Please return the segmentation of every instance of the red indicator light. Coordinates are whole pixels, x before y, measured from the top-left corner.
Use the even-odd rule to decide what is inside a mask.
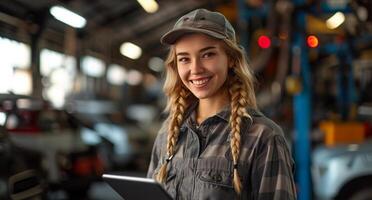
[[[314,48],[318,47],[319,43],[319,41],[317,37],[313,35],[311,35],[307,37],[307,45],[312,48]]]
[[[265,49],[270,47],[271,45],[271,41],[269,37],[264,35],[263,35],[259,37],[258,40],[258,44],[261,48]]]

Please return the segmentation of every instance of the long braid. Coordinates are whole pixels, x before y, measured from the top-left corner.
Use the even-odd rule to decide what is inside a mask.
[[[167,165],[170,160],[171,160],[175,153],[175,148],[179,137],[179,133],[180,127],[182,123],[185,111],[187,104],[186,100],[189,93],[182,87],[178,90],[180,90],[179,95],[175,95],[174,102],[171,108],[169,118],[168,132],[167,143],[167,157],[166,161],[161,167],[158,173],[156,178],[160,183],[164,183],[167,177]]]
[[[237,76],[231,78],[230,83],[229,92],[231,100],[231,114],[229,122],[230,122],[231,134],[231,138],[230,143],[234,169],[233,170],[233,184],[234,188],[238,195],[240,195],[242,190],[242,184],[238,172],[238,163],[240,154],[241,140],[240,129],[243,115],[250,117],[246,111],[246,106],[248,105],[247,98],[248,94],[246,89],[242,83]]]

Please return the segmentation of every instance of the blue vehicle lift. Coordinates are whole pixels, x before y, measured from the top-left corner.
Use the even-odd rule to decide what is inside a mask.
[[[307,14],[304,10],[297,10],[295,18],[296,33],[295,31],[292,47],[292,55],[297,56],[300,60],[299,64],[300,69],[299,71],[302,82],[302,88],[301,92],[294,96],[294,123],[296,132],[295,141],[295,149],[296,173],[295,175],[298,188],[298,200],[308,200],[312,199],[312,190],[310,169],[311,163],[310,131],[312,118],[311,111],[312,106],[311,101],[312,92],[311,81],[311,72],[308,55],[308,48],[305,43],[306,37],[306,20],[305,18]],[[342,116],[345,119],[349,111],[350,105],[355,102],[355,94],[353,74],[351,65],[352,59],[351,48],[346,42],[338,46],[336,45],[327,45],[323,47],[320,47],[319,51],[336,54],[342,62],[337,75],[338,90],[337,102],[339,102]],[[331,8],[324,2],[322,2],[320,9],[316,10],[314,8],[310,8],[310,12],[317,13],[317,12],[326,13],[334,13],[338,11],[345,12],[350,12],[350,7],[338,8]],[[293,0],[295,6],[301,6],[305,4],[306,0]],[[344,76],[346,71],[348,74],[347,78]]]
[[[311,75],[308,57],[307,47],[305,43],[305,26],[306,22],[305,18],[306,14],[302,9],[301,11],[296,12],[297,16],[295,16],[297,29],[294,34],[292,44],[292,55],[297,56],[298,66],[295,66],[299,69],[298,74],[302,79],[302,91],[294,97],[294,109],[296,137],[295,138],[294,149],[296,165],[296,180],[298,188],[298,200],[309,200],[311,199],[310,153],[310,137],[309,139],[311,116],[311,104],[310,100],[311,96]],[[249,9],[244,0],[239,0],[238,3],[239,17],[243,23],[249,21],[250,18],[254,16],[260,16],[262,17],[267,16],[268,9],[265,3],[261,8],[255,9]],[[240,36],[240,40],[243,46],[248,47],[249,32],[243,30]],[[295,5],[303,5],[306,0],[294,0]]]
[[[307,34],[306,29],[307,22],[306,15],[310,13],[315,14],[342,12],[347,13],[351,11],[349,6],[335,8],[330,6],[325,2],[320,2],[320,7],[311,6],[309,9],[303,9],[308,1],[305,0],[292,0],[293,5],[299,9],[295,10],[293,35],[291,43],[292,65],[292,74],[300,78],[301,82],[301,91],[295,95],[293,100],[295,136],[294,141],[294,155],[296,166],[295,178],[298,191],[298,200],[312,200],[311,169],[310,171],[311,161],[311,145],[310,133],[311,129],[312,115],[311,111],[312,107],[311,99],[312,95],[312,88],[311,71],[308,52],[309,48],[306,43]],[[344,119],[348,116],[350,105],[356,102],[356,97],[354,85],[353,71],[351,66],[352,60],[351,48],[349,43],[345,42],[341,44],[330,44],[319,47],[318,51],[332,54],[336,54],[340,61],[341,65],[337,74],[337,101],[341,110],[341,114]],[[246,1],[242,0],[238,0],[239,19],[244,23],[248,21],[253,17],[265,17],[269,11],[267,3],[265,3],[259,8],[252,9],[247,6]],[[241,30],[240,40],[243,46],[247,47],[249,42],[249,32]]]

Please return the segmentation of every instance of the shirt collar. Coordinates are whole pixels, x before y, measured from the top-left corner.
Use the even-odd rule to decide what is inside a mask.
[[[193,126],[193,116],[196,108],[198,104],[198,102],[193,102],[195,103],[191,103],[191,104],[187,109],[184,116],[185,121],[184,122],[181,126],[181,129],[186,127],[186,126],[190,128],[191,127]]]
[[[195,118],[195,114],[198,104],[199,104],[197,100],[196,102],[192,103],[189,107],[185,116],[186,117],[188,122],[192,122],[192,120],[196,120]],[[216,116],[222,119],[227,122],[229,121],[230,113],[230,106],[229,104],[225,106],[224,106],[222,110],[218,113],[214,116]]]
[[[197,101],[193,103],[192,103],[187,110],[186,113],[185,117],[186,121],[187,124],[191,125],[195,117],[193,117],[195,110],[198,105],[198,101]],[[224,106],[222,110],[218,113],[217,112],[216,116],[222,119],[228,123],[231,113],[231,108],[229,103],[228,105]],[[256,109],[251,108],[247,108],[247,113],[253,117],[253,116],[258,117],[262,116],[262,113]]]
[[[229,121],[230,113],[231,113],[230,110],[230,105],[226,105],[220,112],[216,114],[216,115],[227,122]]]

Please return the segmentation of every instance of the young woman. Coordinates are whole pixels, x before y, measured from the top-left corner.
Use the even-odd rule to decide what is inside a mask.
[[[280,199],[287,200],[296,199],[295,187],[292,174],[293,162],[285,141],[281,128],[272,121],[261,114],[257,109],[253,82],[254,78],[247,63],[244,52],[237,43],[234,29],[228,21],[222,14],[202,9],[197,9],[180,18],[172,29],[161,38],[161,42],[170,46],[170,50],[166,65],[166,78],[164,86],[164,91],[168,98],[166,110],[169,114],[155,141],[149,168],[148,175],[160,182],[174,199],[187,199],[191,200],[208,199],[225,199],[275,200]]]

